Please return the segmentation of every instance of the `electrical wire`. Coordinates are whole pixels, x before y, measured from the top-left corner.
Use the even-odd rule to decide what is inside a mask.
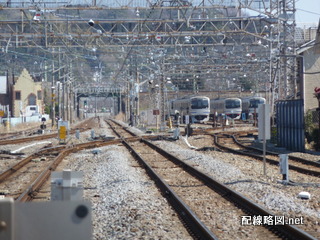
[[[320,74],[320,70],[319,72],[302,72],[305,74],[311,75]]]
[[[116,80],[121,72],[122,72],[127,60],[131,54],[131,53],[133,50],[133,48],[136,43],[135,40],[132,45],[126,55],[122,63],[120,68],[116,74],[115,73],[114,80]],[[147,21],[154,10],[155,9],[154,6],[150,9],[148,16],[146,17],[142,23],[142,25]],[[139,33],[138,34],[139,36]]]
[[[295,9],[297,10],[308,13],[320,16],[320,13],[313,12],[311,11],[305,10],[298,8]]]

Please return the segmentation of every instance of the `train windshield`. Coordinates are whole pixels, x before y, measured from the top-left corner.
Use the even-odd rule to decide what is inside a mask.
[[[262,104],[265,102],[261,99],[251,99],[250,102],[249,108],[258,108],[258,104]]]
[[[206,99],[193,98],[192,100],[191,98],[191,109],[199,109],[208,108],[209,106],[209,101]]]
[[[233,100],[229,99],[231,100],[226,100],[225,103],[225,107],[226,109],[235,108],[240,108],[241,106],[241,101],[237,99],[231,99]]]

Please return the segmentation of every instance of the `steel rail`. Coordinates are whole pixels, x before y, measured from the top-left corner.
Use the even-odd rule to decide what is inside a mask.
[[[49,152],[58,151],[66,147],[64,146],[59,146],[61,147],[57,147],[48,149],[44,149],[32,154],[8,169],[1,173],[0,176],[0,183],[4,181],[12,174],[17,171],[21,168],[27,164],[33,159],[41,155]]]
[[[202,239],[207,240],[214,239],[218,239],[201,221],[194,213],[178,196],[170,187],[152,168],[149,164],[145,162],[141,156],[133,149],[127,141],[123,140],[122,142],[133,156],[139,163],[141,165],[146,169],[146,172],[149,176],[155,183],[160,190],[162,194],[176,211],[179,216],[183,221],[187,229],[190,233],[195,239]],[[145,141],[143,138],[141,141]]]
[[[54,162],[49,165],[36,179],[30,186],[26,188],[23,192],[16,200],[17,201],[24,202],[31,201],[34,197],[34,193],[40,189],[44,184],[49,177],[50,177],[51,171],[54,171],[59,164],[63,159],[66,156],[71,152],[72,152],[72,149],[65,149],[67,150],[64,150],[55,158]]]
[[[273,214],[252,201],[216,180],[189,165],[180,159],[167,152],[144,138],[141,138],[141,142],[145,143],[160,154],[171,160],[174,163],[182,167],[185,171],[194,176],[215,191],[220,192],[223,197],[230,200],[247,212],[253,215],[268,216],[275,216]],[[186,219],[186,213],[179,211],[179,207],[176,204],[180,205],[179,200],[180,200],[176,195],[172,195],[165,183],[151,168],[133,148],[123,139],[123,143],[134,157],[137,159],[140,164],[146,168],[146,172],[152,179],[155,178],[155,182],[164,195],[176,210],[180,217],[185,221],[189,222],[188,215]],[[268,224],[267,228],[275,232],[284,239],[295,239],[299,240],[304,239],[310,239],[315,240],[316,238],[294,226],[288,225],[281,225],[269,226]],[[199,232],[208,230],[204,225],[203,227],[200,220],[195,222],[201,223],[201,226],[196,226],[201,228],[201,230],[197,229],[189,229],[196,232],[196,236]],[[192,211],[189,215],[193,218],[197,218]],[[218,238],[214,235],[212,235],[213,240]],[[174,199],[170,199],[169,196],[174,196]],[[210,239],[212,238],[205,237],[202,239]],[[212,233],[210,232],[205,234]]]
[[[320,168],[320,163],[318,162],[312,161],[305,159],[304,159],[300,157],[292,156],[288,156],[291,160],[302,163],[306,165],[309,165],[314,166],[318,168]],[[263,152],[261,149],[250,146],[243,145],[243,144],[239,142],[237,138],[234,136],[230,136],[234,139],[235,143],[244,148],[253,150]],[[266,152],[271,155],[277,156],[280,154],[275,152],[269,151]]]
[[[159,189],[164,197],[166,198],[178,215],[182,220],[186,227],[189,232],[195,239],[214,240],[218,239],[200,220],[193,212],[177,195],[170,187],[152,168],[130,145],[112,125],[107,120],[107,122],[116,135],[121,139],[122,143],[128,150],[137,161],[142,166],[146,169],[146,172],[150,178],[154,181],[156,185]],[[132,135],[135,134],[119,123],[115,121],[110,119],[114,123],[121,127],[121,129],[127,132]],[[139,141],[143,141],[141,137]]]
[[[44,184],[50,176],[51,172],[55,170],[60,163],[65,157],[74,152],[76,152],[85,149],[97,147],[109,145],[113,145],[121,142],[118,140],[111,140],[109,141],[97,141],[86,143],[84,143],[72,146],[69,146],[65,149],[63,149],[50,165],[43,171],[39,174],[34,182],[29,185],[17,199],[17,201],[25,202],[27,201],[31,201],[35,192],[39,191],[39,190]]]
[[[25,189],[21,195],[16,200],[24,202],[27,201],[31,201],[36,192],[41,188],[48,179],[50,177],[50,173],[55,170],[60,163],[64,158],[70,154],[84,149],[88,149],[92,148],[118,144],[123,141],[119,139],[115,139],[117,140],[96,141],[78,144],[77,145],[67,146],[58,147],[62,150],[59,154],[49,166],[42,172],[37,176],[36,180],[27,187]],[[127,141],[136,141],[141,139],[138,137],[127,138]],[[52,148],[48,149],[43,149],[47,151],[57,150],[56,148]],[[149,139],[155,139],[155,136],[150,136]],[[31,159],[28,158],[30,162]]]
[[[8,139],[21,135],[30,136],[30,135],[35,133],[39,128],[37,127],[32,127],[34,128],[30,128],[22,131],[18,131],[10,132],[0,133],[0,136],[2,140],[7,139]]]
[[[118,122],[112,119],[109,120],[111,121],[122,128],[124,130],[132,136],[137,136],[137,134],[136,134],[128,129],[129,128],[122,125]],[[122,137],[116,130],[113,126],[109,124],[109,125],[117,136],[120,138],[122,138]]]
[[[73,148],[75,152],[76,151],[81,150],[87,148],[99,147],[107,145],[111,144],[110,143],[114,144],[118,144],[122,141],[118,140],[99,140],[95,141],[83,143],[82,143],[74,145],[67,145],[53,147],[49,147],[41,150],[28,156],[8,169],[1,173],[0,174],[0,183],[4,181],[7,177],[18,170],[24,166],[33,159],[43,154],[58,151],[60,151],[66,148]],[[135,141],[140,140],[140,138],[135,136],[136,137],[127,138],[128,141]],[[145,138],[152,139],[156,139],[159,137],[155,136],[148,136]]]
[[[26,137],[14,139],[0,140],[0,145],[16,144],[21,143],[34,141],[47,139],[52,138],[56,138],[58,137],[58,133],[52,133],[50,134],[40,135],[36,136]],[[80,132],[86,131],[90,129],[91,128],[83,128],[79,129],[72,129],[70,130],[70,134],[76,133],[75,132],[76,130],[80,130]]]
[[[218,136],[216,133],[214,136],[214,143],[220,148],[236,154],[248,156],[255,158],[262,161],[263,160],[263,156],[261,154],[257,154],[245,152],[241,151],[242,150],[237,150],[224,146],[219,143],[218,142]],[[307,169],[299,167],[292,165],[289,164],[289,169],[301,173],[311,175],[316,177],[320,177],[320,171],[312,170]],[[266,158],[266,162],[267,162],[273,165],[279,165],[279,161],[268,158]],[[257,151],[257,149],[253,148],[255,149],[250,149]],[[232,136],[227,136],[230,137]]]
[[[209,176],[198,170],[189,165],[180,159],[167,152],[161,148],[155,145],[149,141],[142,139],[141,141],[145,143],[164,156],[171,160],[176,164],[180,166],[187,172],[192,175],[196,177],[203,182],[209,187],[215,191],[220,192],[221,195],[230,200],[242,209],[247,212],[253,215],[260,216],[274,216],[274,214],[265,209],[244,196],[240,194]],[[290,225],[276,225],[272,226],[268,225],[267,228],[275,232],[284,239],[294,239],[299,240],[306,239],[315,240],[317,239],[304,231],[294,226]]]

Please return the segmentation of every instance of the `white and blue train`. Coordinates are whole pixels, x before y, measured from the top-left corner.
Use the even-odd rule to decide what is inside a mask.
[[[242,99],[242,113],[245,114],[245,115],[247,119],[250,115],[255,116],[259,115],[258,114],[258,105],[260,104],[264,104],[266,103],[266,99],[262,97],[247,97]]]
[[[211,99],[210,102],[210,117],[215,117],[213,116],[220,117],[224,117],[228,119],[240,119],[240,118],[242,111],[242,100],[239,98],[224,98],[220,99]]]
[[[208,97],[204,96],[188,96],[184,97],[172,100],[169,103],[169,108],[170,116],[176,116],[178,113],[181,118],[184,123],[185,121],[185,116],[189,116],[191,124],[192,123],[201,122],[205,122],[209,120],[210,108],[210,100]]]

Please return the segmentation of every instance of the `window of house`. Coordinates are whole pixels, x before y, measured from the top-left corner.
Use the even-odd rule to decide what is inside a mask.
[[[30,94],[28,97],[28,105],[36,105],[36,95],[34,94]]]
[[[42,99],[42,91],[40,90],[38,91],[37,92],[37,99],[40,100]]]
[[[15,100],[21,100],[21,91],[15,91]]]

